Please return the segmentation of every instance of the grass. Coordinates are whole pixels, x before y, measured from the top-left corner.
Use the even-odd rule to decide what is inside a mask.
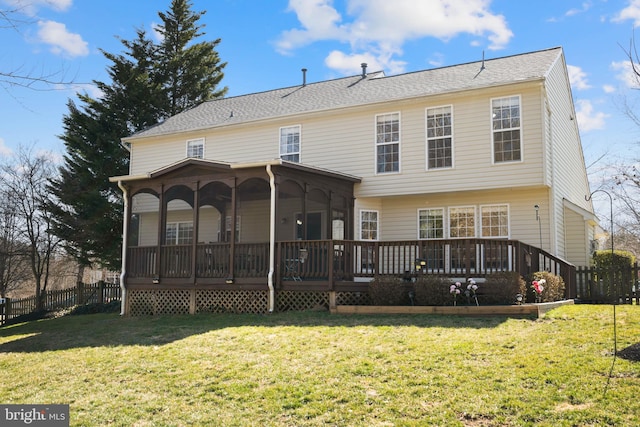
[[[494,317],[472,318],[426,315],[344,316],[315,312],[274,314],[266,316],[236,315],[213,315],[122,318],[115,314],[99,314],[48,319],[0,328],[0,368],[4,378],[0,385],[0,403],[70,403],[72,426],[322,426],[416,426],[427,425],[494,426],[543,426],[640,425],[640,363],[613,357],[613,319],[611,306],[575,305],[556,309],[540,320]],[[640,341],[640,307],[617,306],[618,351]]]

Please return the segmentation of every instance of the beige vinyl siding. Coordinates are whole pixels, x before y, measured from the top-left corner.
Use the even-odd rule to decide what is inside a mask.
[[[380,227],[383,240],[413,240],[418,239],[418,220],[417,213],[419,209],[434,208],[443,208],[445,213],[445,237],[448,236],[448,209],[452,207],[472,206],[476,208],[476,236],[480,238],[480,207],[490,205],[508,205],[510,238],[515,240],[519,240],[537,247],[540,241],[538,223],[535,216],[534,201],[539,201],[542,232],[543,247],[548,248],[550,240],[550,225],[548,213],[548,205],[544,202],[548,197],[548,189],[542,188],[525,188],[519,189],[463,192],[444,194],[436,194],[381,198],[378,203],[374,198],[374,203],[367,203],[369,199],[358,199],[358,208],[363,206],[378,207],[380,218]]]
[[[566,257],[576,249],[565,246],[571,237],[566,234],[569,230],[563,223],[564,210],[563,203],[563,198],[586,210],[591,211],[591,204],[584,199],[590,193],[580,138],[575,117],[575,112],[572,100],[570,87],[562,56],[558,60],[551,69],[545,85],[550,111],[550,137],[548,144],[550,153],[549,166],[547,173],[552,190],[552,208],[550,215],[556,226],[554,231],[556,239],[553,251],[560,257]],[[584,250],[589,251],[587,246]]]
[[[391,194],[415,194],[438,191],[445,192],[469,189],[500,188],[504,183],[504,176],[508,174],[512,186],[542,185],[542,139],[541,95],[538,82],[446,96],[426,97],[421,99],[318,113],[301,114],[287,119],[272,120],[232,127],[219,128],[150,140],[136,140],[132,145],[131,175],[142,174],[176,162],[184,158],[186,140],[204,136],[206,143],[205,152],[208,159],[226,162],[244,162],[273,159],[279,156],[279,127],[295,124],[301,124],[301,157],[306,164],[343,172],[364,178],[358,196],[365,197],[383,196]],[[521,95],[523,146],[523,162],[493,164],[491,156],[491,99],[496,97]],[[426,151],[425,118],[426,108],[445,104],[453,106],[454,138],[454,169],[426,171]],[[391,111],[399,112],[401,121],[400,162],[400,173],[376,174],[375,141],[375,115]]]
[[[211,207],[202,207],[199,214],[199,234],[197,238],[198,242],[214,242],[218,241],[218,235],[220,216],[217,210]],[[157,212],[144,212],[139,214],[139,230],[138,245],[143,246],[152,246],[158,244],[158,223],[159,217]],[[167,214],[167,222],[193,222],[193,212],[190,210],[179,210],[177,211],[169,211]]]
[[[566,239],[565,247],[566,251],[565,259],[577,266],[587,266],[590,262],[590,256],[589,249],[590,247],[589,236],[586,222],[583,216],[565,207],[563,210],[564,216],[564,224]]]

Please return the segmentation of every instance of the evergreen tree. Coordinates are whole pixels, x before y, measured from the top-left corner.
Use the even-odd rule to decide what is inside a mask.
[[[204,12],[195,13],[190,10],[191,4],[188,0],[173,0],[168,13],[158,13],[163,22],[159,30],[163,39],[158,44],[151,41],[143,30],[137,30],[136,39],[121,41],[125,49],[123,54],[102,53],[111,63],[108,69],[110,83],[93,81],[103,95],[97,100],[85,94],[79,95],[80,107],[70,100],[68,104],[69,112],[63,119],[64,133],[61,137],[67,148],[59,178],[52,181],[50,189],[63,206],[54,207],[54,233],[64,241],[65,248],[78,262],[82,268],[97,260],[101,265],[118,270],[120,266],[122,221],[122,207],[121,193],[116,184],[108,182],[110,176],[126,175],[128,171],[128,152],[121,144],[121,138],[141,130],[206,100],[225,95],[226,88],[218,90],[217,86],[223,76],[222,70],[226,64],[221,64],[215,48],[221,40],[191,44],[194,39],[203,35],[197,23]]]
[[[168,13],[158,13],[162,23],[157,29],[162,38],[157,55],[157,65],[160,71],[160,76],[165,94],[165,113],[167,117],[172,116],[204,101],[224,96],[228,88],[216,89],[223,77],[222,69],[227,65],[221,62],[216,48],[222,39],[198,43],[190,45],[193,40],[203,35],[200,31],[204,26],[198,25],[198,21],[205,12],[191,12],[192,3],[188,0],[173,0]]]

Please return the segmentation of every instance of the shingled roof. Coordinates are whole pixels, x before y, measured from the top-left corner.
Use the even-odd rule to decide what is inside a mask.
[[[382,72],[368,73],[365,78],[361,75],[313,83],[263,92],[208,101],[174,116],[159,124],[125,138],[126,141],[144,138],[231,125],[310,112],[315,112],[373,104],[403,99],[497,86],[519,82],[539,80],[545,78],[551,67],[562,55],[562,49],[558,47],[551,49],[487,60],[385,77]]]

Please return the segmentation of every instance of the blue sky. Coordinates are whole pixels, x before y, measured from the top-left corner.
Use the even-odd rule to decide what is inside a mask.
[[[222,60],[228,62],[223,81],[231,96],[296,85],[301,82],[301,68],[307,68],[307,82],[358,74],[361,62],[367,62],[371,71],[381,69],[388,75],[480,60],[483,54],[491,58],[560,46],[565,50],[587,165],[605,157],[589,169],[593,189],[607,174],[604,164],[624,159],[637,159],[639,129],[623,112],[624,100],[632,106],[640,99],[630,75],[630,65],[626,53],[636,25],[640,24],[640,1],[584,0],[537,1],[489,0],[193,0],[193,10],[208,10],[202,20],[207,39],[222,38],[218,49]],[[0,87],[0,158],[11,155],[19,145],[30,145],[59,154],[64,153],[64,144],[56,137],[62,133],[62,118],[67,112],[66,104],[79,90],[98,96],[90,81],[107,79],[105,70],[108,64],[98,49],[114,53],[123,52],[119,39],[133,39],[137,27],[151,32],[159,20],[157,11],[166,11],[171,1],[93,0],[0,0],[0,11],[14,11],[11,16],[17,24],[14,29],[0,25],[0,72],[30,74],[75,83],[53,87],[36,84],[28,88],[3,83]]]

